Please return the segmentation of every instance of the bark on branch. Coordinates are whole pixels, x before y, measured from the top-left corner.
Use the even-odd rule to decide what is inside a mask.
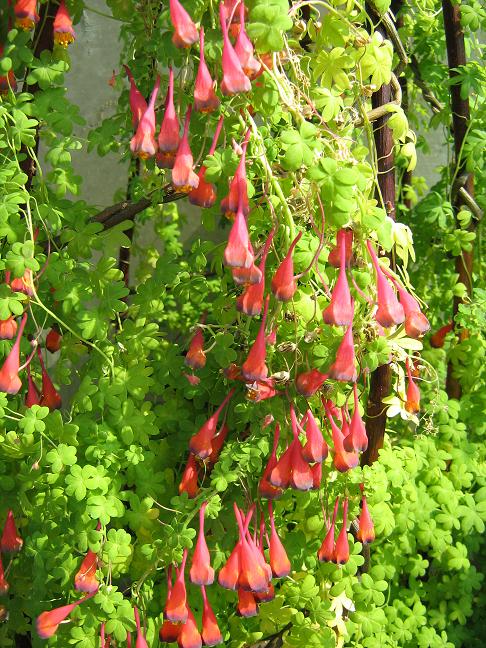
[[[361,460],[361,465],[370,465],[377,460],[379,451],[383,446],[386,422],[386,408],[382,399],[389,395],[391,384],[391,366],[386,364],[379,367],[371,374],[369,395],[366,416],[366,429],[368,437],[368,447]],[[386,210],[391,218],[395,218],[395,178],[392,130],[386,126],[390,114],[386,114],[373,122],[374,136],[377,160],[378,182],[380,193]],[[390,83],[381,87],[372,97],[372,106],[375,111],[392,101],[392,88]],[[383,27],[377,25],[376,29],[383,31]]]
[[[137,201],[125,200],[108,207],[93,217],[94,222],[102,223],[105,229],[113,227],[126,220],[132,220],[138,214],[152,205],[153,201],[149,198],[142,198]],[[177,193],[172,190],[170,186],[166,186],[163,190],[162,198],[158,204],[164,204],[176,201],[184,198],[186,194]]]
[[[465,160],[461,155],[470,119],[469,97],[461,97],[461,83],[452,83],[450,87],[450,93],[455,156],[454,165],[454,170],[456,177],[465,176],[461,187],[463,191],[456,191],[454,198],[454,206],[457,212],[462,205],[470,206],[472,199],[474,203],[474,176],[466,171]],[[449,0],[443,0],[442,4],[449,72],[449,77],[453,80],[458,74],[458,69],[467,63],[464,34],[461,24],[460,6],[453,3]],[[470,252],[463,249],[461,256],[456,257],[455,270],[459,277],[458,281],[465,284],[468,296],[472,295],[472,279],[474,252],[472,248]],[[446,388],[449,398],[461,398],[461,387],[459,381],[453,376],[453,365],[449,362],[447,375]],[[462,300],[455,296],[453,303],[453,320],[455,329],[455,318]],[[468,229],[474,232],[478,222],[473,218]]]

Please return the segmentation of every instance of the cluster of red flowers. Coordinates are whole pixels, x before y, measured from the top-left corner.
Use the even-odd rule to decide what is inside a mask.
[[[27,368],[27,391],[25,397],[25,405],[29,408],[35,405],[47,406],[51,411],[60,408],[62,403],[60,395],[57,391],[47,371],[40,347],[36,341],[33,350],[22,367],[20,365],[20,344],[27,320],[27,311],[21,317],[20,327],[13,316],[0,321],[0,339],[12,339],[16,336],[15,341],[4,362],[0,369],[0,392],[8,393],[13,395],[18,393],[23,385],[19,375],[20,369]],[[33,295],[33,282],[32,273],[28,268],[22,277],[10,280],[10,273],[6,272],[6,283],[14,292],[22,292],[29,297]],[[55,325],[46,336],[45,346],[52,353],[58,351],[62,342],[62,337],[58,329]],[[42,381],[41,390],[37,387],[32,377],[30,365],[35,354],[37,354],[41,369]]]
[[[193,171],[194,162],[188,138],[192,107],[196,112],[209,113],[218,109],[220,101],[215,91],[215,85],[205,59],[203,27],[198,31],[193,21],[178,0],[170,0],[170,15],[174,29],[173,42],[178,47],[189,47],[199,40],[199,65],[195,81],[193,106],[187,107],[182,137],[180,135],[180,125],[174,103],[174,71],[169,67],[169,82],[164,104],[164,114],[157,138],[155,107],[160,84],[159,76],[156,81],[148,103],[139,90],[129,68],[124,66],[130,81],[130,104],[135,132],[130,144],[131,152],[144,160],[155,155],[158,167],[172,169],[172,183],[176,191],[188,194],[191,203],[204,207],[211,207],[216,199],[215,186],[205,180],[206,169],[203,165],[197,174]],[[255,58],[252,44],[245,30],[245,6],[243,2],[221,2],[220,9],[220,20],[223,39],[223,51],[221,64],[223,75],[220,88],[224,96],[250,91],[252,81],[261,71],[262,66]],[[214,153],[222,124],[222,118],[218,124],[209,153]],[[229,37],[229,29],[237,24],[238,33],[233,47]],[[237,204],[230,192],[230,202],[229,211],[236,212]],[[234,14],[239,5],[239,22]]]
[[[62,47],[66,47],[76,39],[76,34],[73,28],[72,20],[64,0],[60,1],[53,23],[53,42]],[[37,9],[37,0],[17,0],[13,8],[13,12],[15,20],[15,26],[26,31],[33,30],[40,19]],[[6,75],[0,75],[0,95],[7,94],[11,89],[14,93],[17,89],[17,81],[13,71],[10,69]],[[0,57],[3,56],[4,47],[0,43]],[[9,30],[11,27],[11,19],[9,16]]]
[[[251,521],[256,507],[252,506],[246,515],[234,504],[234,510],[239,532],[239,539],[227,561],[218,574],[218,583],[224,588],[236,591],[238,596],[237,611],[241,616],[249,617],[258,614],[258,604],[272,600],[275,595],[272,578],[282,578],[290,573],[291,566],[284,548],[276,530],[271,502],[269,505],[270,537],[262,514],[259,526],[255,523],[253,536],[249,530]],[[200,525],[198,537],[189,574],[191,582],[200,587],[203,603],[202,627],[200,633],[188,604],[185,580],[185,567],[187,559],[187,551],[184,552],[182,564],[176,571],[176,578],[173,585],[171,576],[172,568],[168,570],[168,592],[164,612],[164,622],[159,633],[161,641],[170,642],[177,641],[181,648],[198,648],[202,645],[214,646],[222,642],[223,638],[218,626],[216,618],[209,604],[205,588],[213,584],[216,575],[210,563],[210,556],[204,533],[204,516],[207,502],[203,502],[199,514]],[[265,553],[265,540],[268,548],[268,562]]]
[[[65,0],[61,0],[54,19],[53,26],[53,34],[54,42],[64,47],[66,47],[75,40],[76,35],[73,29],[71,18],[66,6]],[[27,30],[32,30],[39,21],[40,17],[36,10],[37,4],[36,0],[17,0],[14,6],[15,24],[22,29]]]

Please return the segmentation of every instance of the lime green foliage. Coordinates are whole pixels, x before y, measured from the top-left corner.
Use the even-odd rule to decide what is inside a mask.
[[[453,296],[465,294],[450,258],[476,248],[482,237],[467,230],[477,215],[465,208],[455,219],[451,189],[455,175],[447,165],[429,194],[424,179],[406,177],[424,150],[431,117],[407,68],[409,108],[389,105],[399,185],[398,213],[405,225],[394,224],[376,192],[377,163],[370,117],[372,91],[390,81],[396,62],[391,41],[370,29],[362,2],[314,2],[307,22],[284,0],[249,1],[248,31],[268,67],[248,95],[223,100],[225,144],[206,156],[217,116],[192,115],[191,148],[218,189],[217,205],[199,214],[208,239],[183,243],[186,203],[162,203],[171,177],[151,160],[132,163],[126,190],[134,201],[148,197],[151,203],[134,221],[107,228],[95,219],[96,209],[76,198],[82,181],[72,165],[72,153],[85,145],[92,154],[128,157],[132,129],[126,80],[121,73],[113,81],[120,100],[114,113],[90,131],[87,143],[76,135],[84,117],[65,95],[64,80],[69,71],[69,54],[58,49],[33,57],[31,34],[13,29],[6,35],[0,70],[26,79],[26,85],[0,99],[0,234],[3,243],[0,269],[20,278],[27,269],[39,276],[33,298],[0,284],[0,320],[29,309],[28,332],[41,340],[55,322],[62,328],[62,347],[49,370],[63,397],[62,411],[24,407],[24,390],[17,397],[0,393],[0,452],[1,516],[13,507],[25,545],[9,569],[8,623],[0,623],[0,645],[14,647],[14,635],[32,633],[32,645],[98,648],[101,622],[121,646],[135,629],[133,604],[142,611],[150,648],[157,646],[166,589],[166,568],[195,544],[198,506],[207,498],[206,529],[214,569],[222,567],[237,538],[231,503],[245,506],[256,498],[257,485],[271,448],[271,428],[261,426],[267,414],[284,423],[288,407],[284,397],[253,403],[250,390],[241,384],[227,416],[230,433],[213,471],[203,470],[201,493],[192,501],[178,487],[187,457],[188,440],[225,396],[230,385],[221,370],[243,361],[260,323],[241,316],[234,307],[237,291],[221,259],[229,227],[218,207],[240,158],[229,145],[251,127],[247,170],[252,209],[249,224],[254,249],[259,250],[276,221],[280,223],[267,264],[267,281],[274,273],[296,228],[305,232],[294,254],[296,273],[303,273],[295,300],[271,313],[278,325],[278,345],[268,349],[269,370],[280,377],[282,395],[303,365],[328,371],[343,332],[323,324],[320,312],[329,303],[324,283],[333,285],[338,272],[327,263],[339,227],[352,226],[358,263],[348,272],[365,296],[373,296],[374,278],[364,245],[370,237],[397,260],[426,304],[434,331],[450,320]],[[379,335],[367,302],[352,285],[356,306],[354,329],[358,364],[366,373],[393,359],[393,399],[384,447],[375,465],[340,475],[326,462],[321,490],[309,493],[286,492],[275,508],[277,527],[292,564],[292,577],[276,583],[276,599],[260,606],[260,616],[243,620],[235,615],[235,594],[212,585],[207,591],[228,647],[239,648],[284,630],[284,646],[332,648],[449,648],[481,645],[479,630],[486,617],[478,594],[483,581],[486,476],[484,467],[485,345],[486,294],[479,290],[459,308],[458,322],[469,334],[439,350],[406,337],[402,327],[393,334]],[[106,4],[122,24],[123,63],[128,62],[144,97],[150,93],[157,68],[166,88],[168,62],[187,71],[176,83],[176,103],[183,115],[192,94],[197,48],[183,52],[172,45],[167,3],[112,0]],[[422,75],[444,107],[449,105],[439,1],[407,3],[401,37],[417,58]],[[358,518],[361,482],[365,487],[378,539],[364,548],[350,528],[351,559],[343,567],[317,561],[317,552],[327,529],[324,518],[337,496],[350,496],[350,521]],[[473,92],[473,117],[463,153],[468,169],[477,173],[476,200],[485,208],[484,167],[484,70],[473,58],[455,79],[464,96]],[[99,593],[74,611],[72,621],[46,642],[38,639],[31,622],[40,612],[77,599],[73,579],[88,548],[99,555]],[[220,79],[221,41],[214,2],[187,0],[183,5],[206,30],[206,57],[214,77]],[[403,362],[409,353],[418,361],[423,404],[419,428],[404,410]],[[196,387],[188,382],[184,356],[193,328],[207,310],[203,329],[208,359]],[[470,51],[479,54],[475,32],[484,26],[484,12],[475,1],[460,3]],[[461,401],[448,400],[443,390],[448,358],[464,389]],[[119,249],[128,247],[139,262],[128,289],[118,263]],[[30,186],[24,160],[34,155],[38,127],[44,158]],[[350,397],[349,385],[333,383],[328,394],[340,406]],[[141,247],[139,228],[150,220],[157,245]],[[189,602],[199,620],[202,607],[198,589],[189,586]],[[446,107],[431,120],[449,134],[450,112]],[[320,407],[319,396],[295,399],[299,409]],[[82,1],[68,3],[75,16],[83,10]],[[22,359],[32,351],[28,339],[23,336]],[[375,1],[375,8],[383,15],[391,3]],[[0,350],[5,358],[12,342],[1,341]],[[33,362],[31,371],[38,384],[41,370]],[[283,443],[290,439],[288,425],[283,425]],[[473,280],[482,275],[477,263]]]

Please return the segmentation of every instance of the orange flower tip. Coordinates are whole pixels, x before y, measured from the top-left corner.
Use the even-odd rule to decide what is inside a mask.
[[[179,193],[188,194],[196,187],[194,186],[189,185],[185,185],[179,186],[173,183],[172,184],[172,185],[175,191]]]
[[[133,153],[141,160],[146,160],[153,156],[149,153],[145,151],[140,151],[142,150]]]
[[[375,536],[374,529],[369,529],[371,530],[362,531],[358,531],[357,536],[356,536],[358,541],[359,541],[363,544],[369,544],[375,540]]]
[[[67,48],[69,44],[75,41],[75,37],[74,30],[72,33],[68,31],[63,32],[61,31],[56,31],[54,34],[54,40],[55,44],[59,45],[64,48]]]
[[[34,29],[35,25],[35,24],[31,19],[27,18],[16,18],[15,25],[17,27],[25,31],[30,31]]]

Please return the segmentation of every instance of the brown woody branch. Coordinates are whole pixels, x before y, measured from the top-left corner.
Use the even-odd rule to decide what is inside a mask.
[[[132,220],[138,214],[152,205],[153,201],[149,198],[142,198],[137,201],[125,200],[108,207],[93,217],[94,222],[102,223],[105,229],[113,227],[126,220]],[[178,193],[174,192],[169,185],[163,189],[162,199],[157,204],[164,204],[176,201],[184,198],[187,194]]]
[[[378,452],[383,446],[386,423],[386,407],[382,400],[390,394],[391,384],[391,368],[388,363],[379,367],[371,374],[369,394],[366,415],[366,428],[368,439],[368,447],[362,456],[361,465],[370,465],[378,459]],[[374,136],[377,160],[378,179],[379,193],[388,214],[391,218],[395,218],[395,189],[394,144],[391,129],[386,125],[390,115],[386,113],[373,122]],[[378,110],[393,101],[391,84],[386,84],[372,95],[372,105],[374,110]],[[378,24],[375,28],[383,33],[384,27]]]
[[[461,85],[453,82],[450,86],[450,93],[455,160],[455,175],[459,177],[464,176],[464,182],[454,198],[454,207],[457,212],[462,205],[470,205],[474,195],[474,180],[473,175],[467,172],[465,160],[461,155],[470,120],[470,113],[469,98],[461,97]],[[443,0],[442,4],[449,72],[449,76],[452,81],[458,74],[458,68],[467,64],[464,34],[461,24],[460,6],[448,0]],[[461,255],[456,258],[455,269],[458,276],[458,281],[465,285],[469,298],[473,292],[472,279],[474,252],[473,248],[469,251],[463,250]],[[453,364],[449,361],[447,374],[446,387],[447,393],[450,398],[461,398],[461,386],[458,380],[453,376]],[[454,329],[456,329],[455,320],[459,307],[462,301],[459,297],[455,297],[453,303],[453,315]],[[478,221],[472,219],[468,229],[474,232]],[[465,193],[469,197],[469,201],[464,198]]]

